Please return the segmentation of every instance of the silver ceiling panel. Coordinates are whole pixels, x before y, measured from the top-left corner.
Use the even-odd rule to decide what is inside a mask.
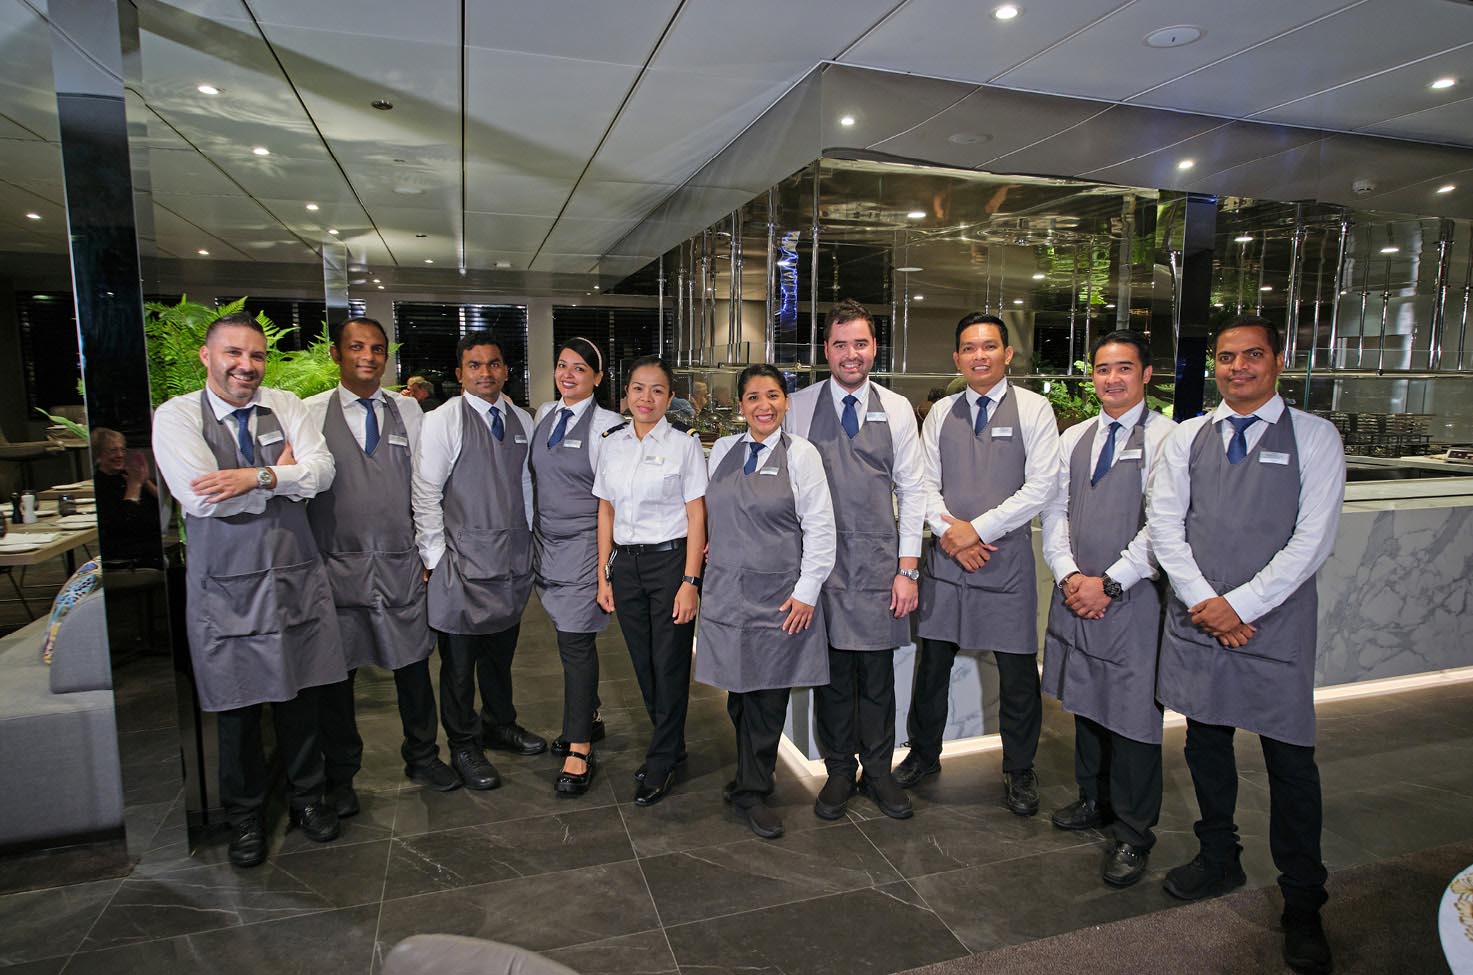
[[[867,147],[889,139],[899,132],[906,132],[957,105],[978,89],[975,85],[883,72],[855,70],[842,66],[833,66],[824,72],[823,97],[819,118],[821,143],[825,147]],[[844,125],[846,119],[852,120],[852,124]]]
[[[491,213],[469,212],[465,214],[466,226],[467,253],[484,250],[517,251],[535,251],[552,228],[554,221],[552,217],[526,216]]]
[[[899,0],[809,0],[800,4],[785,0],[687,0],[651,67],[739,79],[790,83],[810,71],[817,61],[836,57],[899,4]]]
[[[1254,160],[1266,159],[1296,147],[1315,142],[1326,136],[1321,131],[1241,122],[1224,122],[1198,135],[1119,164],[1080,174],[1087,178],[1110,182],[1167,189],[1208,191],[1204,180],[1212,175]],[[1189,159],[1194,165],[1185,170],[1179,168],[1179,163]]]
[[[1366,126],[1364,132],[1406,139],[1429,141],[1446,141],[1444,137],[1447,132],[1473,133],[1473,97],[1466,97],[1459,100],[1433,108]],[[1468,79],[1473,84],[1473,76]]]
[[[1022,149],[1107,110],[1110,106],[1095,102],[1013,91],[993,85],[979,89],[952,107],[912,128],[875,143],[871,148],[899,156],[933,161],[943,165],[974,168],[997,156]]]
[[[44,193],[50,198],[61,199],[62,168],[59,144],[34,140],[22,140],[2,144],[4,164],[0,169],[0,178],[12,183],[20,184]]]
[[[566,0],[529,6],[524,0],[494,0],[467,4],[466,42],[473,47],[638,66],[644,64],[681,2],[674,0]]]
[[[564,205],[573,186],[573,177],[559,177],[527,172],[500,162],[472,159],[467,161],[466,182],[466,200],[468,209],[476,211],[506,213],[517,215],[555,217]]]
[[[1473,67],[1473,40],[1466,46],[1293,102],[1256,116],[1255,120],[1294,124],[1307,117],[1314,119],[1317,126],[1347,131],[1359,129],[1379,122],[1449,105],[1469,98],[1473,77],[1468,76]],[[1464,128],[1458,131],[1444,130],[1439,140],[1473,145],[1473,133]],[[1461,84],[1445,90],[1431,90],[1428,85],[1437,78],[1464,76]]]
[[[416,0],[408,4],[400,0],[353,0],[349,8],[339,4],[298,0],[249,0],[251,9],[274,43],[278,33],[273,27],[303,28],[313,31],[338,35],[339,39],[334,44],[350,45],[384,38],[412,42],[446,43],[458,44],[459,21],[462,4],[459,0]],[[377,67],[371,58],[362,58],[364,64]]]
[[[242,196],[241,191],[201,154],[190,148],[176,149],[148,149],[148,164],[153,190],[182,195],[213,196]]]
[[[991,159],[981,167],[990,171],[1040,175],[1072,176],[1120,163],[1144,154],[1191,138],[1222,124],[1221,120],[1204,116],[1153,111],[1131,106],[1114,106],[1105,112],[1064,130],[1039,143]]]
[[[564,212],[564,217],[571,219],[600,219],[611,213],[647,213],[676,189],[676,185],[644,182],[585,179],[579,186]]]
[[[543,244],[541,255],[562,254],[598,255],[607,252],[630,228],[630,221],[622,219],[614,220],[583,220],[571,219],[566,216],[559,220]],[[539,261],[534,264],[535,268],[543,270],[539,257]]]

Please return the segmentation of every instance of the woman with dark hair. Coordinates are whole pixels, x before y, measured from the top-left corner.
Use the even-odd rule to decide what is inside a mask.
[[[713,446],[709,463],[709,541],[707,577],[710,582],[700,624],[696,680],[728,691],[728,710],[736,732],[737,771],[725,794],[759,837],[771,839],[783,835],[783,822],[763,801],[772,792],[777,752],[792,687],[824,686],[829,682],[827,630],[818,596],[836,560],[836,528],[828,482],[821,455],[809,441],[780,431],[788,404],[783,375],[769,364],[747,366],[737,381],[738,405],[748,424],[748,433],[722,438]]]
[[[597,546],[598,500],[592,493],[604,432],[622,423],[620,415],[598,406],[593,395],[603,376],[602,354],[589,340],[575,337],[560,345],[553,379],[561,398],[541,405],[536,414],[529,462],[533,478],[533,571],[539,599],[553,621],[564,672],[564,713],[562,735],[553,742],[553,751],[566,757],[554,788],[560,797],[575,797],[587,792],[596,771],[591,742],[603,738],[602,722],[596,719],[599,666],[595,637],[608,623],[608,614],[597,602],[598,551]]]
[[[706,468],[699,439],[664,419],[672,397],[673,375],[664,360],[650,355],[632,363],[626,390],[632,421],[607,431],[593,492],[598,498],[598,558],[604,570],[598,577],[598,603],[608,612],[616,608],[653,731],[644,762],[636,773],[635,804],[649,807],[662,799],[671,789],[677,766],[686,759],[684,729],[688,706],[692,647],[704,556]]]

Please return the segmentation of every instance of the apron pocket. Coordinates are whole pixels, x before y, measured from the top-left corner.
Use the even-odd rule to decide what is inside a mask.
[[[897,541],[894,532],[839,532],[837,538],[838,558],[829,579],[830,588],[842,591],[885,593],[887,597],[892,588],[897,566]]]
[[[530,530],[515,528],[511,529],[495,529],[463,530],[456,533],[454,548],[461,577],[468,580],[487,581],[508,581],[525,576],[530,572],[531,561]]]
[[[792,595],[797,579],[797,573],[789,571],[773,572],[745,568],[740,571],[741,600],[747,616],[744,626],[777,629],[787,616],[778,609]]]
[[[335,605],[344,608],[372,607],[378,603],[375,594],[374,564],[375,552],[323,552],[323,559]]]
[[[421,604],[425,598],[426,584],[423,578],[423,565],[416,547],[403,550],[377,553],[372,554],[374,584],[383,605],[390,608],[402,608]]]
[[[320,564],[316,559],[305,562],[234,575],[207,577],[205,581],[205,605],[202,609],[207,623],[219,637],[239,637],[278,633],[316,618],[319,604],[315,596],[320,590],[315,576]]]

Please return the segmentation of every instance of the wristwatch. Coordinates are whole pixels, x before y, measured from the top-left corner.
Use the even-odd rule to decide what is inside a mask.
[[[920,573],[918,569],[902,569],[897,570],[897,575],[914,582],[918,582],[920,577]]]
[[[1123,588],[1121,584],[1110,577],[1107,573],[1101,576],[1102,582],[1102,587],[1104,594],[1112,600],[1120,598],[1123,594]]]
[[[684,575],[681,582],[690,584],[694,586],[699,590],[701,586],[702,581],[701,577],[697,576]]]
[[[271,489],[275,481],[275,477],[269,468],[264,466],[257,469],[256,475],[257,483],[257,488],[264,490]]]

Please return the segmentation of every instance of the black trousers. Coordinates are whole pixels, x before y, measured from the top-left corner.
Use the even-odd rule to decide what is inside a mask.
[[[597,633],[566,633],[560,630],[555,632],[564,675],[564,709],[562,735],[567,742],[588,742],[591,735],[593,714],[598,705],[597,689],[599,680],[599,661],[596,644]]]
[[[498,633],[485,635],[439,634],[439,648],[441,659],[440,690],[440,715],[450,749],[476,746],[482,722],[495,725],[515,723],[516,712],[512,703],[511,668],[520,628],[518,624]],[[480,688],[483,710],[478,719],[475,701],[477,683]]]
[[[830,776],[855,776],[857,756],[869,778],[890,775],[895,743],[895,718],[896,706],[892,650],[851,651],[832,648],[828,651],[831,683],[814,689],[816,736]]]
[[[262,736],[262,704],[257,704],[217,713],[217,730],[220,796],[225,813],[232,825],[263,816],[269,785]],[[302,690],[294,700],[270,704],[276,739],[276,747],[285,767],[290,808],[298,811],[321,800],[325,781],[323,759],[319,739],[319,688]]]
[[[790,689],[780,688],[728,694],[727,708],[736,733],[737,763],[733,803],[740,807],[750,806],[772,793],[778,749],[786,718]]]
[[[1041,684],[1035,655],[1016,653],[995,652],[1000,685],[1000,731],[1003,747],[1003,771],[1018,772],[1033,767],[1042,724]],[[940,756],[949,702],[950,675],[958,647],[955,643],[925,639],[920,641],[908,726],[910,747],[924,758],[933,760]]]
[[[350,786],[362,765],[363,743],[356,724],[354,692],[356,669],[344,681],[321,688],[320,736],[325,765],[327,787]],[[422,766],[437,757],[437,714],[433,687],[427,658],[393,670],[398,707],[403,734],[401,755],[408,767]]]
[[[1075,715],[1075,773],[1081,794],[1087,798],[1111,807],[1116,818],[1111,827],[1115,840],[1149,850],[1156,840],[1151,828],[1159,822],[1162,799],[1162,750],[1159,744],[1141,742],[1116,733],[1091,719]]]
[[[1317,911],[1326,901],[1325,881],[1327,874],[1321,855],[1322,802],[1319,775],[1312,746],[1295,745],[1259,736],[1269,780],[1270,804],[1270,850],[1280,873],[1278,880],[1288,910]],[[1201,816],[1194,826],[1203,858],[1212,863],[1226,863],[1241,846],[1234,818],[1238,784],[1234,750],[1234,727],[1199,723],[1188,718],[1185,757],[1192,776]]]
[[[629,652],[653,731],[646,755],[650,781],[658,782],[677,764],[677,758],[685,752],[685,726],[689,701],[691,673],[691,654],[696,622],[677,625],[673,622],[674,598],[682,582],[686,553],[684,543],[672,551],[635,555],[624,549],[613,560],[611,583],[614,591],[616,612]]]

